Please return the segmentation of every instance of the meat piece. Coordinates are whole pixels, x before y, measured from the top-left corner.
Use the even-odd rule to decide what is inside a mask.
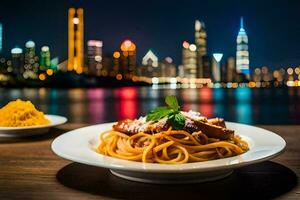
[[[128,119],[126,120],[120,121],[116,124],[112,126],[115,131],[117,131],[125,133],[130,135],[135,134],[141,132],[149,132],[150,130],[149,124],[150,126],[150,124],[140,120],[132,120]]]
[[[201,132],[209,137],[218,139],[225,140],[233,136],[234,131],[226,128],[224,120],[216,118],[207,120],[207,118],[203,117],[191,117],[184,113],[186,120],[183,129],[184,130],[192,134],[192,133],[201,131]],[[142,118],[134,120],[129,120],[119,121],[117,124],[113,125],[113,129],[127,134],[132,135],[141,132],[149,133],[150,134],[168,130],[171,125],[167,122],[167,116],[155,122],[154,121],[146,122],[145,118]]]
[[[211,118],[213,119],[208,119],[208,123],[213,125],[220,126],[224,128],[226,128],[225,121],[224,119],[220,118]]]
[[[233,130],[230,130],[224,127],[225,125],[224,121],[223,124],[221,122],[220,124],[224,126],[214,125],[204,121],[199,120],[199,121],[192,120],[188,118],[187,117],[185,125],[183,129],[184,130],[190,133],[196,132],[200,131],[209,137],[218,139],[225,140],[233,136],[234,132]]]
[[[199,130],[201,131],[209,137],[224,140],[228,139],[234,135],[234,131],[223,127],[221,126],[214,125],[207,123],[206,123],[199,121],[195,121],[195,123]]]
[[[125,133],[129,135],[132,135],[141,132],[143,132],[151,134],[151,133],[155,133],[167,130],[170,127],[168,123],[167,122],[167,118],[160,119],[159,121],[155,122],[152,121],[146,122],[145,118],[140,117],[142,118],[138,119],[132,120],[129,119],[121,121],[120,120],[117,124],[113,125],[113,129],[117,131]]]

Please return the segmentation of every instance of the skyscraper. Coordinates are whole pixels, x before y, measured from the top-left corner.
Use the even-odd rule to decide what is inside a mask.
[[[136,45],[130,40],[126,40],[122,42],[120,48],[122,52],[121,57],[121,62],[120,64],[122,73],[124,74],[126,78],[131,78],[134,74],[136,70]]]
[[[27,62],[31,62],[29,60],[33,57],[35,56],[35,43],[32,41],[30,40],[26,42],[25,45],[25,62],[27,59]]]
[[[81,8],[76,9],[74,8],[70,8],[68,12],[68,71],[76,71],[76,73],[80,74],[83,72],[84,66],[84,28],[83,13],[83,9]]]
[[[243,18],[241,16],[240,23],[240,29],[237,38],[237,42],[236,61],[236,69],[237,73],[240,73],[244,75],[249,79],[250,78],[249,65],[249,60],[248,41],[248,37],[244,28]]]
[[[46,70],[51,68],[51,57],[50,50],[48,46],[44,46],[41,48],[40,57],[40,70],[42,71],[46,71]]]
[[[158,67],[158,57],[150,50],[148,50],[148,51],[145,55],[142,60],[142,64],[146,66]]]
[[[20,48],[17,47],[12,49],[11,50],[12,63],[13,71],[14,75],[20,80],[21,79],[23,79],[23,77],[22,75],[24,71],[23,64],[24,66],[23,50]]]
[[[205,56],[207,53],[206,45],[206,41],[207,35],[205,30],[205,26],[204,22],[199,22],[201,21],[197,20],[195,22],[195,44],[197,47],[197,51],[200,56]]]
[[[235,81],[236,70],[234,69],[236,68],[235,65],[235,59],[234,57],[230,57],[227,59],[226,68],[226,77],[225,81],[227,82],[231,82]]]
[[[115,51],[113,54],[113,69],[111,73],[109,74],[112,76],[116,76],[120,71],[120,55],[121,55],[119,51]]]
[[[103,65],[102,63],[103,59],[102,54],[102,50],[103,42],[98,40],[89,40],[87,44],[88,48],[88,74],[96,76],[100,76],[101,74],[101,70],[103,69]]]
[[[26,79],[30,78],[31,79],[36,79],[38,78],[37,74],[38,72],[39,64],[38,60],[39,60],[38,56],[36,56],[35,47],[35,43],[32,41],[30,40],[26,42],[25,47],[25,57],[24,70],[23,77]]]
[[[140,70],[139,74],[143,76],[154,77],[159,76],[161,75],[158,64],[158,57],[149,49],[148,51],[142,59],[142,64],[143,66],[138,69]]]
[[[212,59],[214,59],[210,57],[212,56],[207,55],[202,57],[203,71],[203,78],[212,78]]]
[[[0,60],[0,74],[6,74],[7,72],[7,68],[6,59],[3,57],[1,57]]]
[[[171,57],[167,57],[161,62],[160,66],[161,70],[161,76],[164,77],[176,77],[176,67],[174,63],[173,64],[173,59]]]
[[[221,53],[214,53],[213,56],[212,68],[213,82],[220,82],[221,80],[221,67],[220,62],[223,56],[223,54]]]
[[[201,21],[197,20],[195,22],[195,44],[197,48],[197,76],[199,77],[203,77],[203,56],[207,56],[206,41],[207,34],[206,36],[205,26],[204,22],[199,22]]]
[[[187,78],[196,78],[197,76],[197,48],[195,44],[189,44],[188,42],[184,41],[182,45],[183,46],[182,53],[182,63],[184,71],[184,76]]]
[[[0,23],[0,55],[2,52],[2,48],[3,48],[2,44],[3,40],[3,30],[2,23]]]

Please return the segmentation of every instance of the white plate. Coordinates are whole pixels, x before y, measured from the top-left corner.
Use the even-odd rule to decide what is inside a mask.
[[[59,125],[64,124],[67,120],[67,118],[61,116],[53,115],[45,115],[45,116],[50,122],[49,124],[45,125],[30,126],[22,127],[0,127],[0,137],[23,137],[37,135],[44,134],[48,132],[50,128]]]
[[[227,158],[209,161],[183,164],[162,164],[144,163],[124,160],[102,155],[96,152],[95,149],[99,143],[99,137],[100,133],[111,129],[112,123],[101,124],[82,128],[71,131],[60,136],[55,139],[52,144],[52,150],[60,157],[76,162],[94,166],[106,168],[110,169],[113,174],[126,179],[143,182],[164,184],[165,183],[187,183],[202,182],[220,179],[230,174],[234,168],[236,168],[270,159],[282,152],[286,145],[284,139],[272,132],[261,128],[237,123],[226,122],[227,127],[234,130],[236,134],[240,135],[243,139],[247,141],[250,147],[249,151],[241,155]]]

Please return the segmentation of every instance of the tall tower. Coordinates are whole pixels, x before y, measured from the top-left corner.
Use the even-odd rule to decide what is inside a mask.
[[[3,48],[2,44],[3,40],[3,30],[2,23],[0,23],[0,55],[2,52],[2,48]]]
[[[249,80],[250,76],[249,65],[249,60],[248,41],[248,37],[244,28],[243,18],[241,16],[240,23],[240,29],[237,38],[237,42],[236,61],[236,69],[237,73],[241,73],[245,75]]]
[[[220,62],[223,56],[223,54],[221,53],[214,53],[213,55],[212,68],[213,82],[220,82],[221,80],[221,66]]]
[[[101,71],[103,68],[102,60],[103,60],[102,54],[102,50],[103,42],[98,40],[89,40],[87,44],[88,48],[88,74],[96,76],[100,76],[101,75]]]
[[[122,52],[120,59],[121,63],[122,73],[124,74],[126,78],[131,78],[134,74],[136,71],[136,45],[130,40],[126,40],[122,42],[120,48]]]
[[[24,66],[23,50],[20,48],[17,47],[12,49],[11,50],[12,63],[13,71],[14,75],[20,80],[23,79],[23,75],[22,77],[24,70],[23,66]]]
[[[83,13],[83,9],[81,8],[76,9],[74,8],[70,8],[68,12],[68,71],[76,71],[76,73],[80,74],[83,72],[84,64],[84,26]]]
[[[43,71],[47,71],[45,70],[50,69],[51,65],[51,59],[50,48],[48,46],[44,46],[41,48],[40,57],[40,70]]]
[[[158,57],[149,49],[148,51],[142,59],[142,64],[146,66],[157,67],[158,67]]]
[[[234,57],[230,57],[227,59],[226,66],[226,80],[224,81],[229,82],[231,82],[235,81],[236,72],[235,67],[236,69],[235,64],[236,64],[235,59]]]
[[[202,77],[204,76],[203,71],[203,56],[206,56],[207,54],[206,43],[206,39],[207,35],[206,34],[204,22],[199,22],[201,21],[197,20],[195,22],[195,44],[197,48],[197,77]]]
[[[32,41],[30,40],[25,43],[25,53],[24,66],[24,70],[23,77],[26,79],[30,78],[31,79],[36,79],[37,77],[38,70],[39,66],[39,61],[38,63],[39,58],[40,57],[36,56],[35,49],[35,43]]]
[[[197,76],[197,48],[195,44],[190,44],[186,41],[184,41],[182,45],[182,63],[184,71],[184,76],[188,78],[196,78]]]
[[[171,57],[167,57],[161,62],[160,66],[161,70],[161,76],[164,77],[176,77],[176,67],[174,63],[173,64],[173,59]]]
[[[204,22],[199,22],[201,21],[197,20],[195,22],[195,44],[197,48],[198,55],[201,56],[201,57],[206,55],[207,53],[206,45],[206,41],[207,35],[205,30],[205,26]]]
[[[120,55],[121,55],[119,51],[115,51],[113,54],[113,69],[111,73],[109,74],[112,76],[116,76],[120,71]]]
[[[159,69],[158,57],[149,49],[148,51],[142,59],[142,64],[146,70],[144,70],[146,71],[140,74],[145,75],[151,77],[161,76]]]

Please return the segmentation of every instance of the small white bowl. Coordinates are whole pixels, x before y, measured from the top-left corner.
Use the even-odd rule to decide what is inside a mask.
[[[45,116],[50,122],[49,124],[45,125],[30,126],[22,127],[0,127],[0,137],[22,137],[38,135],[44,134],[48,132],[51,127],[57,126],[63,124],[67,121],[67,118],[61,116],[53,115],[45,115]]]

